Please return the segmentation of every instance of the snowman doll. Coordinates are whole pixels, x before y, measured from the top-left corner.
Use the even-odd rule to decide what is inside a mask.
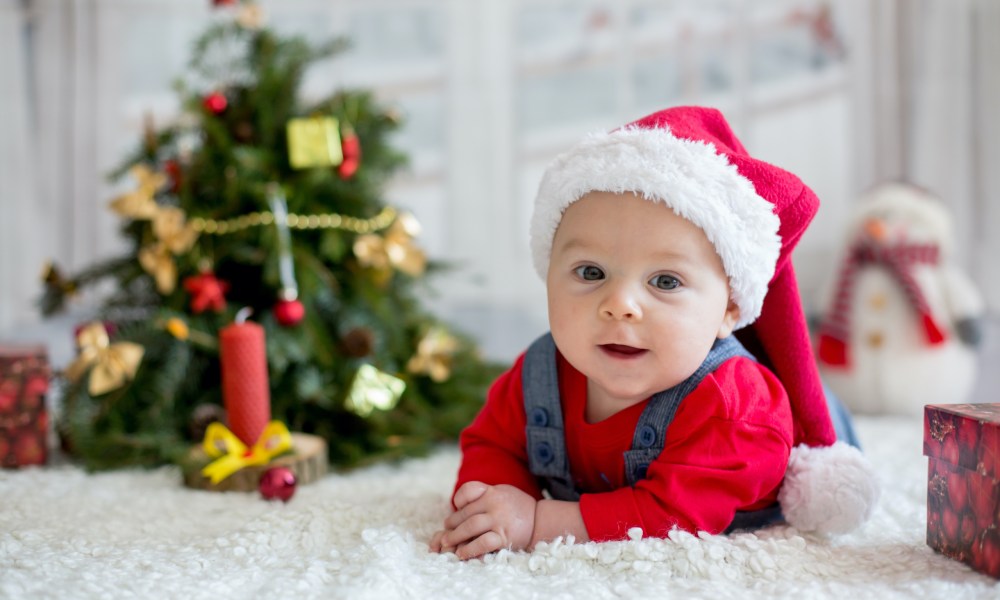
[[[950,216],[940,200],[918,187],[892,182],[873,188],[861,199],[850,227],[851,235],[838,275],[832,282],[820,327],[817,356],[821,373],[831,389],[853,412],[873,414],[922,415],[925,403],[966,403],[974,385],[984,305],[981,295],[964,273],[950,263],[953,240]]]

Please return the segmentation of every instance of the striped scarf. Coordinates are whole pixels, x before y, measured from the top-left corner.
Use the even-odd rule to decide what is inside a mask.
[[[848,343],[850,320],[850,305],[858,269],[870,265],[878,265],[888,270],[901,286],[910,304],[918,315],[928,343],[934,345],[944,341],[944,334],[932,317],[928,304],[919,286],[912,276],[911,267],[916,264],[937,264],[939,259],[939,247],[932,244],[899,244],[886,247],[863,241],[855,244],[840,271],[833,305],[821,324],[818,353],[820,361],[831,366],[849,366],[850,362]]]

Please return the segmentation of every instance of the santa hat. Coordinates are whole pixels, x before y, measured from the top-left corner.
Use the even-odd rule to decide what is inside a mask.
[[[818,197],[793,174],[749,156],[719,111],[700,107],[677,107],[658,112],[609,133],[593,134],[555,159],[542,178],[531,223],[531,247],[536,271],[546,278],[553,238],[566,209],[590,191],[634,193],[650,201],[662,203],[701,228],[718,252],[730,282],[731,298],[741,308],[737,335],[748,349],[775,372],[787,389],[794,420],[794,445],[779,498],[786,521],[800,530],[839,533],[852,530],[868,519],[879,495],[874,473],[866,458],[856,448],[837,442],[814,358],[790,254],[818,209]]]

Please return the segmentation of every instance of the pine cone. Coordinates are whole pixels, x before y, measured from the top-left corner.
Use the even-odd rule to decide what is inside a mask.
[[[370,329],[363,327],[357,327],[348,331],[343,337],[341,341],[345,354],[350,357],[355,358],[361,358],[367,356],[372,353],[375,344],[374,335]]]
[[[193,440],[200,441],[204,439],[205,433],[209,425],[214,422],[220,422],[225,423],[226,419],[226,415],[225,411],[221,406],[214,404],[199,404],[193,411],[188,425],[190,434]]]

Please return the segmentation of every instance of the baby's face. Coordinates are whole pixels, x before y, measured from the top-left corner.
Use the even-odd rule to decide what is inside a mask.
[[[591,192],[568,208],[555,235],[547,279],[549,322],[555,342],[563,356],[589,379],[589,390],[614,403],[621,402],[623,408],[673,386],[690,376],[706,357],[715,339],[728,336],[738,318],[738,308],[729,300],[729,286],[722,262],[702,230],[664,205],[627,194]]]

